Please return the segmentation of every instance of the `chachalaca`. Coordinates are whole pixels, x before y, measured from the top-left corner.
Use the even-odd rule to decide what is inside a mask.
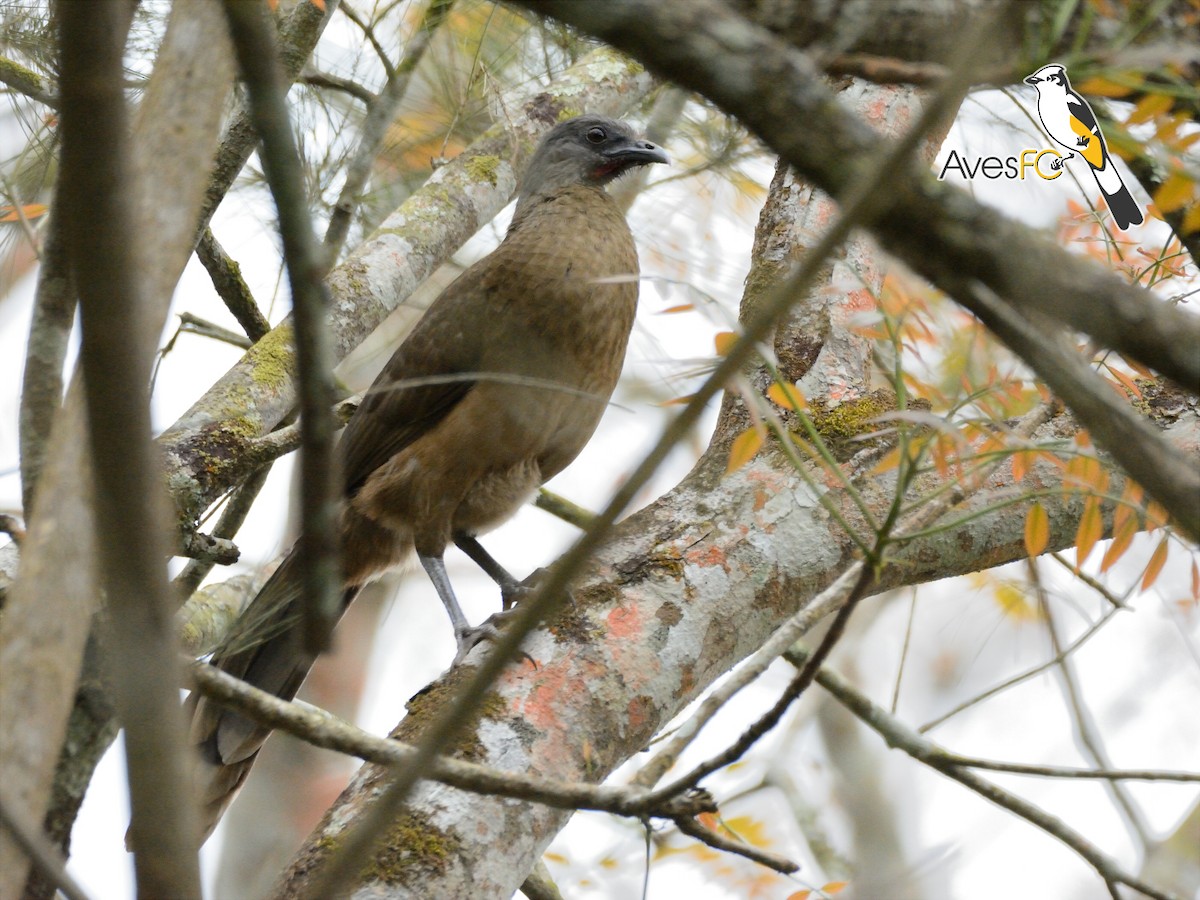
[[[347,426],[338,446],[345,481],[340,534],[344,578],[343,611],[366,581],[401,563],[414,548],[452,619],[460,659],[488,630],[470,628],[453,593],[443,561],[443,552],[453,540],[510,594],[516,584],[474,538],[512,516],[540,485],[570,464],[593,434],[619,376],[636,309],[638,260],[629,226],[603,186],[636,166],[668,162],[663,149],[636,137],[626,124],[598,116],[580,116],[557,125],[543,138],[524,176],[513,220],[500,247],[459,276],[432,305],[381,372]],[[315,661],[301,635],[299,566],[294,548],[254,599],[212,661],[223,670],[282,698],[292,699]],[[203,760],[198,784],[206,839],[245,779],[270,729],[193,693],[191,735]]]

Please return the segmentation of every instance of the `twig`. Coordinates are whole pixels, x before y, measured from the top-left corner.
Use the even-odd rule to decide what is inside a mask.
[[[28,97],[53,109],[57,109],[59,100],[50,90],[45,79],[37,73],[7,57],[0,57],[0,82]]]
[[[1125,769],[1030,765],[989,760],[946,752],[942,752],[943,758],[949,763],[961,766],[1015,774],[1045,777],[1121,781],[1129,780],[1148,781],[1164,781],[1186,783],[1200,782],[1200,772],[1142,769]]]
[[[240,559],[240,552],[231,541],[196,531],[181,534],[180,555],[195,560],[212,564],[231,565]]]
[[[250,475],[245,482],[233,492],[212,532],[212,537],[218,539],[231,540],[235,537],[263,486],[270,471],[269,466],[264,466]],[[173,585],[178,595],[186,597],[191,595],[211,570],[216,561],[202,560],[193,558],[173,581]]]
[[[588,529],[594,519],[594,513],[555,493],[541,487],[534,499],[535,506],[582,530]]]
[[[0,824],[30,861],[38,873],[69,900],[88,900],[88,896],[66,870],[65,862],[58,850],[43,834],[20,818],[11,807],[7,799],[0,793]]]
[[[226,0],[225,8],[240,70],[245,78],[252,120],[262,143],[260,154],[265,174],[275,200],[292,297],[301,431],[300,476],[301,559],[304,582],[302,594],[305,648],[314,653],[329,649],[333,625],[340,611],[341,587],[337,524],[340,481],[332,452],[334,428],[328,412],[334,401],[332,342],[327,324],[330,295],[323,279],[328,265],[313,232],[304,189],[304,172],[291,128],[286,98],[287,86],[278,58],[276,36],[265,6]]]
[[[1029,559],[1027,566],[1045,621],[1064,695],[1083,753],[1093,765],[1099,768],[1112,769],[1111,764],[1085,702],[1075,675],[1071,659],[1063,655],[1063,647],[1058,634],[1055,618],[1035,560]],[[1124,786],[1111,779],[1106,786],[1143,851],[1149,846],[1150,839],[1140,813]]]
[[[435,755],[423,776],[471,792],[504,796],[541,803],[555,808],[595,810],[628,817],[672,818],[716,811],[716,805],[707,791],[696,791],[660,806],[648,806],[649,792],[633,788],[603,786],[546,779],[526,774],[504,771],[447,756]],[[376,764],[403,769],[409,767],[420,750],[398,740],[376,737],[318,708],[281,700],[206,663],[189,661],[188,680],[197,691],[277,730],[285,731],[315,746],[350,755]]]
[[[340,91],[360,100],[364,105],[368,105],[375,99],[375,94],[358,82],[329,73],[308,69],[301,74],[298,80],[303,83],[315,87],[322,87]]]
[[[683,816],[673,818],[674,825],[683,833],[713,848],[744,857],[783,874],[790,874],[799,870],[800,866],[796,863],[781,856],[724,835],[705,827],[694,818]]]
[[[823,668],[816,676],[817,683],[832,694],[841,704],[884,739],[888,746],[900,750],[970,789],[986,799],[1024,819],[1068,846],[1092,866],[1108,885],[1123,884],[1157,900],[1180,900],[1155,888],[1122,869],[1117,861],[1109,857],[1061,820],[1029,802],[981,778],[974,773],[947,759],[943,750],[900,721],[852,687],[833,671]],[[805,665],[810,657],[803,649],[796,647],[787,654],[788,660],[798,667]]]
[[[197,246],[197,257],[210,276],[214,289],[237,320],[252,343],[256,342],[270,330],[270,324],[259,308],[249,287],[242,277],[239,265],[225,251],[216,239],[210,228],[205,227]]]

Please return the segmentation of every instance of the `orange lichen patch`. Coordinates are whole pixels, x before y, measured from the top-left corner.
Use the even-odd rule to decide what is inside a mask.
[[[608,614],[607,619],[610,636],[618,639],[633,638],[639,637],[643,632],[645,625],[639,609],[633,606],[620,606],[615,608]]]
[[[720,566],[727,572],[731,570],[723,547],[715,544],[710,544],[689,549],[685,555],[687,562],[701,567]]]
[[[530,725],[542,730],[548,730],[560,724],[559,710],[566,696],[574,693],[582,685],[577,673],[573,673],[573,662],[569,656],[556,662],[545,665],[539,668],[535,684],[528,691],[524,698],[513,698],[513,713],[522,716]]]
[[[755,491],[754,498],[754,509],[756,512],[761,510],[766,504],[769,498],[767,492],[760,489]]]

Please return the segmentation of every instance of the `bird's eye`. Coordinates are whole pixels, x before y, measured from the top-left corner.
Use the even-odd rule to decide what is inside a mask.
[[[606,139],[607,135],[604,129],[597,126],[589,129],[586,133],[586,137],[589,142],[593,144],[600,144]]]

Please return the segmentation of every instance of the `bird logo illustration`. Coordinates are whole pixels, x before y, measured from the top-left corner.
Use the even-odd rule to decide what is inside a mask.
[[[1063,66],[1050,63],[1024,79],[1025,83],[1034,86],[1038,93],[1037,110],[1043,126],[1052,139],[1070,151],[1063,159],[1054,161],[1051,166],[1057,169],[1077,154],[1087,162],[1118,228],[1124,230],[1145,220],[1142,210],[1123,182],[1109,151],[1094,114],[1087,101],[1073,90]]]

